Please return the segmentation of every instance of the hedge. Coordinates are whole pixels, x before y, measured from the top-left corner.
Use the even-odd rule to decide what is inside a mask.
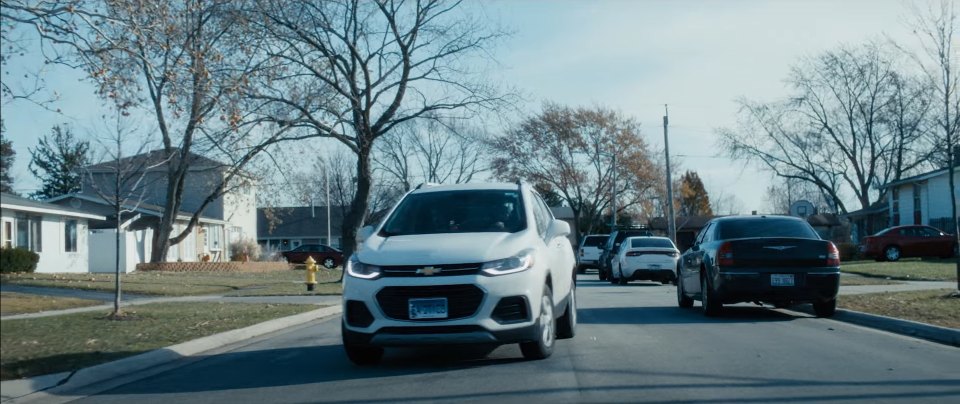
[[[35,271],[39,258],[39,254],[24,248],[12,248],[4,247],[0,249],[0,273],[28,272],[31,273]]]

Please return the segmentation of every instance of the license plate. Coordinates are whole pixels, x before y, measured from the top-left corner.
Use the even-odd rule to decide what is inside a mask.
[[[771,286],[794,286],[794,274],[771,274],[770,276]]]
[[[650,264],[649,267],[649,269],[653,270],[657,270],[661,269],[661,265],[659,264]]]
[[[409,299],[409,319],[429,319],[448,318],[448,305],[447,298],[422,298],[418,299]]]

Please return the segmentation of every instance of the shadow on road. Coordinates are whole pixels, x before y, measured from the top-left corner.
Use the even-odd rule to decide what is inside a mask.
[[[586,324],[682,324],[705,323],[732,323],[739,322],[748,323],[790,321],[798,317],[781,312],[761,307],[739,306],[729,306],[724,308],[723,314],[719,317],[705,317],[697,306],[688,310],[677,307],[653,306],[641,307],[622,307],[582,308],[578,310],[579,322]]]

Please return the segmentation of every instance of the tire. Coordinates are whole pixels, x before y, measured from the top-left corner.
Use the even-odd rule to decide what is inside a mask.
[[[385,350],[381,347],[365,345],[361,345],[350,342],[346,335],[348,332],[342,322],[341,325],[341,332],[344,349],[349,360],[356,365],[361,366],[369,366],[378,364],[382,358]]]
[[[336,267],[336,263],[335,259],[328,257],[323,260],[323,266],[329,269],[332,269]]]
[[[605,271],[601,268],[602,269],[598,269],[598,276],[600,281],[603,281],[607,280],[608,277]]]
[[[679,308],[691,308],[693,305],[693,299],[687,296],[686,295],[681,282],[679,280],[676,282],[677,286],[677,300]]]
[[[835,314],[837,303],[836,297],[826,301],[817,301],[813,303],[814,314],[815,313],[817,317],[831,317]]]
[[[627,285],[628,283],[628,281],[624,276],[622,272],[622,268],[618,270],[619,275],[618,280],[618,284],[621,285]]]
[[[549,286],[545,285],[541,301],[540,315],[537,322],[538,328],[537,341],[524,342],[519,344],[520,349],[524,358],[530,360],[538,360],[547,358],[552,354],[555,342],[556,326],[554,315],[554,310],[552,298],[552,292]]]
[[[611,283],[609,284],[615,285],[619,283],[619,279],[613,276],[612,272],[611,274],[608,275],[608,281]]]
[[[575,286],[572,286],[568,298],[568,303],[564,313],[557,321],[556,329],[557,339],[566,339],[573,338],[576,333],[577,318],[576,299],[576,290]]]
[[[701,289],[702,293],[701,304],[703,314],[709,317],[714,317],[719,316],[722,312],[723,307],[717,298],[715,293],[711,289],[706,276],[701,277]]]
[[[897,246],[889,246],[884,249],[884,257],[886,261],[894,262],[899,260],[901,257],[901,249]]]

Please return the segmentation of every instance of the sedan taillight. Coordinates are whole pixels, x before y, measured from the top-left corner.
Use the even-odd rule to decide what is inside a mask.
[[[719,248],[717,254],[718,265],[723,266],[734,266],[734,261],[732,243],[728,242],[724,242]]]
[[[637,251],[630,251],[625,254],[625,255],[631,257],[640,256],[641,254],[641,252]]]
[[[841,263],[840,262],[840,254],[838,248],[830,241],[827,248],[827,255],[826,266],[832,267],[836,266],[839,267]]]

